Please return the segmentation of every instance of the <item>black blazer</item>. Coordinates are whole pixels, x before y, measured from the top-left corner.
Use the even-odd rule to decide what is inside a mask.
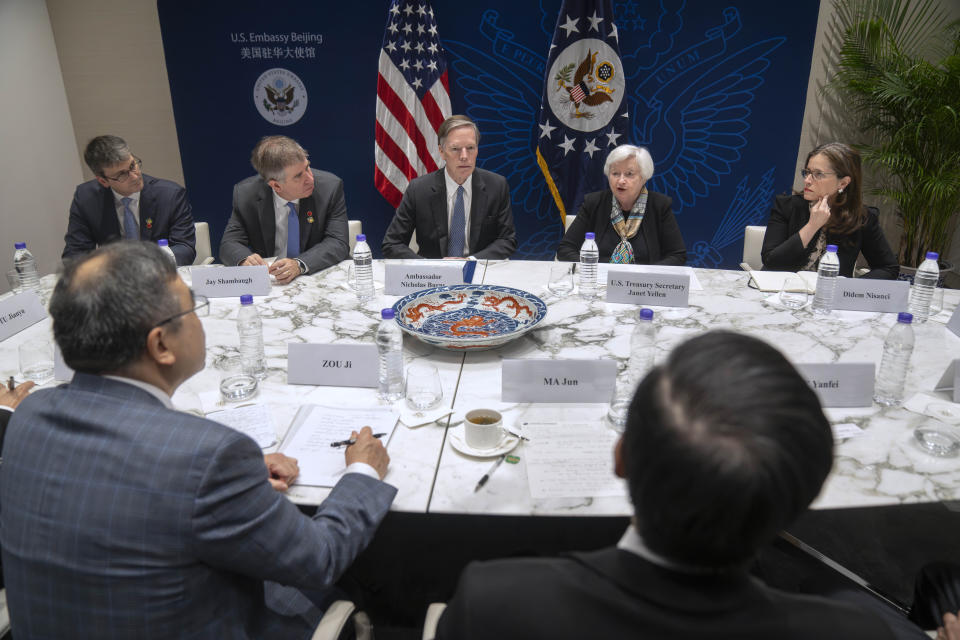
[[[776,196],[767,226],[761,252],[763,269],[778,271],[797,271],[807,263],[810,254],[815,250],[818,236],[824,229],[818,230],[807,246],[803,246],[798,232],[810,219],[809,205],[801,194]],[[863,227],[849,236],[839,236],[827,235],[827,244],[837,244],[840,276],[853,277],[853,272],[858,256],[862,252],[871,270],[862,277],[877,279],[896,279],[899,273],[898,261],[880,228],[877,209],[873,207],[867,207],[867,221]]]
[[[629,240],[636,256],[648,255],[645,264],[684,265],[686,261],[686,251],[684,242],[671,207],[673,200],[662,194],[650,191],[648,195],[646,211],[638,233]],[[561,261],[578,261],[580,250],[587,232],[592,231],[596,234],[600,262],[607,263],[620,240],[610,221],[610,213],[613,195],[610,189],[589,194],[585,197],[574,221],[567,230],[557,250],[557,258]]]
[[[348,224],[342,180],[330,172],[313,169],[314,189],[310,196],[299,201],[298,212],[300,232],[300,260],[308,267],[308,273],[314,273],[345,260],[349,255]],[[265,258],[275,254],[275,240],[276,222],[272,188],[261,176],[254,175],[236,184],[233,191],[233,209],[219,247],[219,257],[222,263],[229,266],[237,265],[253,252]]]
[[[448,219],[446,184],[444,177],[445,168],[411,180],[384,237],[382,248],[384,258],[447,258],[448,230]],[[502,176],[476,167],[472,175],[472,194],[470,212],[469,246],[471,254],[479,259],[505,259],[513,255],[517,245],[508,183]],[[409,247],[409,241],[415,229],[420,253],[414,253]]]
[[[144,174],[139,206],[140,240],[155,242],[160,239],[167,239],[179,265],[191,265],[195,258],[195,230],[191,207],[185,189],[176,183]],[[67,258],[89,252],[101,245],[120,239],[122,235],[112,190],[102,186],[94,179],[77,186],[70,208],[68,227],[62,258]]]

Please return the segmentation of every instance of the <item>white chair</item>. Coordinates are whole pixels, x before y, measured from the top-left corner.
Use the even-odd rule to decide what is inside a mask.
[[[744,236],[744,240],[743,257],[741,266],[746,265],[753,269],[758,270],[762,269],[763,265],[761,257],[761,251],[766,229],[766,226],[757,226],[751,225],[745,227]]]
[[[349,252],[349,257],[352,258],[356,241],[356,235],[363,233],[362,228],[362,222],[359,220],[348,220],[348,230]]]
[[[213,260],[210,238],[209,227],[208,222],[195,222],[195,245],[196,255],[193,265],[204,265],[211,264]]]
[[[571,225],[576,218],[576,215],[571,215],[567,214],[565,218],[564,227],[564,231],[568,230]]]
[[[442,614],[446,607],[446,603],[431,603],[428,607],[425,617],[422,640],[434,640],[436,633],[437,624]]]
[[[337,640],[348,623],[353,621],[356,640],[373,640],[373,627],[367,614],[361,611],[357,611],[353,601],[337,600],[328,607],[310,640]]]

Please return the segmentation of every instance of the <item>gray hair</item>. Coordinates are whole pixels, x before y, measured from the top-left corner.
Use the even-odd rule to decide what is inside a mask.
[[[464,115],[459,115],[455,114],[445,119],[437,131],[439,146],[443,147],[446,139],[450,132],[455,129],[466,126],[470,126],[474,129],[477,146],[479,145],[480,137],[480,133],[478,127],[471,119]]]
[[[53,321],[53,334],[67,365],[78,371],[92,373],[119,371],[136,361],[144,353],[146,334],[163,320],[180,312],[180,301],[170,288],[171,283],[177,276],[176,268],[154,243],[125,241],[108,244],[78,259],[68,261],[51,297],[49,311]],[[93,260],[100,260],[98,264],[78,275],[79,268]],[[175,331],[179,326],[179,318],[170,323]]]
[[[253,167],[264,180],[275,180],[282,183],[285,178],[285,169],[292,164],[302,162],[309,158],[309,154],[301,145],[291,138],[277,135],[262,138],[254,148],[251,155],[251,163]]]
[[[609,178],[610,172],[612,165],[632,157],[636,159],[641,176],[645,182],[652,178],[654,171],[654,164],[651,156],[649,152],[646,148],[625,144],[617,147],[610,152],[605,162],[603,170],[605,175]]]
[[[84,161],[95,175],[105,177],[103,171],[106,167],[113,166],[128,161],[132,154],[126,142],[121,137],[110,135],[102,135],[94,138],[88,142],[84,152]]]

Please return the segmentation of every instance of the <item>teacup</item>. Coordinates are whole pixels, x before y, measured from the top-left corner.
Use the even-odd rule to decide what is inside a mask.
[[[475,450],[487,450],[495,448],[499,445],[503,437],[502,424],[502,416],[499,412],[489,409],[477,409],[466,412],[464,426],[464,433],[466,444]]]

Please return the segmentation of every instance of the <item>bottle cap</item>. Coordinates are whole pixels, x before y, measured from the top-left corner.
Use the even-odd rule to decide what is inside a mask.
[[[386,308],[381,310],[381,318],[386,320],[395,319],[395,313],[393,308]]]
[[[836,253],[838,249],[836,245],[831,244],[826,246],[826,251],[829,252]]]
[[[937,261],[939,257],[939,253],[930,251],[926,253],[926,259]]]
[[[158,246],[163,247],[167,247],[168,245],[168,240],[164,239],[161,239],[157,241]]]
[[[24,242],[15,242],[15,249],[19,250],[20,249],[25,249],[26,247],[26,243]]]
[[[242,305],[248,305],[253,303],[253,296],[250,294],[243,294],[245,295],[241,295],[240,300]]]
[[[913,317],[912,313],[904,312],[898,312],[897,322],[902,323],[908,324],[912,323]]]
[[[642,308],[639,313],[639,319],[649,321],[653,320],[654,314],[653,310],[646,308]]]
[[[595,233],[593,232],[587,232],[585,235],[585,239],[590,240],[594,240],[595,238]]]
[[[359,242],[365,242],[366,238],[365,234],[357,234],[356,237],[356,241]]]

